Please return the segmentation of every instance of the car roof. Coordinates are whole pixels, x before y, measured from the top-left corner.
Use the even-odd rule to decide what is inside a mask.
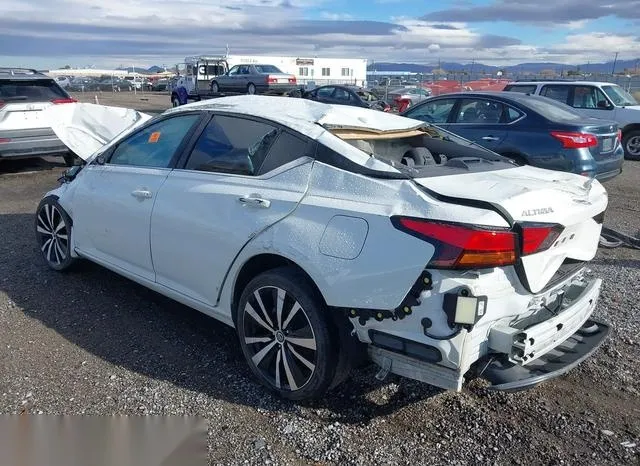
[[[220,111],[264,118],[289,127],[316,140],[326,129],[350,129],[382,133],[383,132],[406,131],[426,126],[424,122],[380,111],[350,106],[325,104],[306,99],[275,96],[241,95],[206,100],[181,106],[167,110],[164,114],[178,113],[191,110]]]
[[[44,74],[34,69],[22,68],[0,67],[0,79],[23,80],[31,80],[52,79],[51,77]]]
[[[458,92],[442,94],[434,98],[429,99],[428,101],[445,96],[448,97],[490,97],[500,100],[518,102],[524,104],[528,101],[534,100],[539,102],[542,98],[546,102],[549,98],[516,92],[500,91],[466,91],[464,92]]]
[[[508,83],[509,86],[514,85],[535,85],[542,84],[540,85],[552,84],[556,84],[560,85],[565,84],[576,85],[618,85],[610,82],[590,81],[577,81],[555,80],[549,80],[547,81],[517,81]]]

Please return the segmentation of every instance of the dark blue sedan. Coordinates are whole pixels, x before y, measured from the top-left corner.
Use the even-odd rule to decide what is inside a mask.
[[[434,124],[514,160],[520,164],[527,164],[543,168],[577,173],[604,181],[612,178],[621,173],[624,155],[617,123],[612,121],[584,117],[568,106],[544,97],[502,92],[465,92],[434,97],[408,109],[402,115]]]

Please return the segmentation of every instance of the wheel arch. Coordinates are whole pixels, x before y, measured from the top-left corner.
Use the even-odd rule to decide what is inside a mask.
[[[624,137],[625,134],[631,131],[640,131],[640,123],[632,123],[627,125],[622,128],[621,129],[623,137]]]
[[[233,284],[231,298],[231,313],[235,323],[236,308],[243,291],[249,282],[258,275],[267,271],[283,267],[291,267],[299,271],[304,278],[317,294],[318,298],[322,300],[323,305],[326,305],[326,301],[320,289],[309,273],[300,266],[294,261],[282,255],[274,253],[260,253],[249,257],[239,269],[235,277]]]

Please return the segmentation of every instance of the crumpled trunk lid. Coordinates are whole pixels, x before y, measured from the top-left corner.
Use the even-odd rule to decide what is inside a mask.
[[[551,247],[544,251],[519,258],[516,269],[524,286],[535,293],[543,289],[566,260],[587,261],[593,258],[597,250],[602,224],[602,215],[608,203],[606,191],[599,182],[575,174],[527,167],[519,167],[492,171],[415,179],[427,191],[449,202],[479,203],[479,207],[491,208],[501,213],[516,231],[518,225],[530,223],[546,223],[562,225],[563,231]]]

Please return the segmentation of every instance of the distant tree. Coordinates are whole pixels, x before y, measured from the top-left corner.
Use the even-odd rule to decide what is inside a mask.
[[[70,65],[66,65],[62,68],[65,69],[71,69],[71,66]]]
[[[567,72],[567,76],[578,76],[580,75],[580,71],[578,70],[568,70]]]

